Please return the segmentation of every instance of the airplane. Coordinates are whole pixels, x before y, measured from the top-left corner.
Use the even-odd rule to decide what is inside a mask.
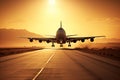
[[[33,42],[33,40],[37,40],[41,43],[43,41],[47,42],[48,43],[52,42],[50,43],[52,43],[52,47],[55,47],[54,43],[56,43],[60,44],[60,47],[63,47],[63,44],[68,43],[68,47],[71,47],[71,42],[76,43],[78,41],[85,42],[85,40],[90,39],[91,42],[94,42],[94,38],[101,37],[106,37],[104,36],[97,36],[83,37],[71,37],[76,35],[66,35],[66,33],[62,26],[62,21],[60,21],[60,27],[57,31],[55,36],[54,37],[44,38],[28,37],[27,40],[28,38],[30,42]]]

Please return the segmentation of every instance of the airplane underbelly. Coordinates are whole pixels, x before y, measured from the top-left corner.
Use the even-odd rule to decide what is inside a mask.
[[[57,38],[57,43],[62,44],[66,43],[66,39],[64,38]]]
[[[62,44],[66,43],[66,35],[65,31],[61,28],[57,31],[56,38],[58,44]]]

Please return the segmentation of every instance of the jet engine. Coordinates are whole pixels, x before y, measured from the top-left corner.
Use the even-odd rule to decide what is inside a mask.
[[[76,40],[71,41],[74,43],[75,43],[78,41]]]
[[[94,38],[90,38],[90,41],[93,42],[94,42]]]
[[[43,42],[41,41],[43,40],[39,40],[39,43]]]
[[[48,43],[50,43],[50,40],[45,41]]]
[[[85,42],[85,39],[82,39],[81,42]]]
[[[33,39],[29,39],[30,42],[33,42]]]

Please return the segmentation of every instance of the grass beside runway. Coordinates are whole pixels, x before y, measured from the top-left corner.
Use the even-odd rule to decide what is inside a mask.
[[[11,55],[20,53],[32,51],[43,49],[44,48],[34,47],[21,47],[19,48],[0,48],[0,57],[7,56],[7,55]]]
[[[77,48],[75,49],[86,53],[93,54],[105,57],[110,58],[115,60],[119,60],[120,62],[120,48],[100,48],[102,49],[96,48],[91,48],[91,49],[87,47],[83,48]]]

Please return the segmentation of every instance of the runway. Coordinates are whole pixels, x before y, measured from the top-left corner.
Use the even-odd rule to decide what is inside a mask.
[[[0,80],[120,80],[120,62],[118,61],[117,61],[103,57],[92,54],[86,53],[80,51],[74,50],[70,49],[72,50],[50,49],[42,49],[44,50],[33,51],[20,54],[11,55],[3,57],[0,57]]]

